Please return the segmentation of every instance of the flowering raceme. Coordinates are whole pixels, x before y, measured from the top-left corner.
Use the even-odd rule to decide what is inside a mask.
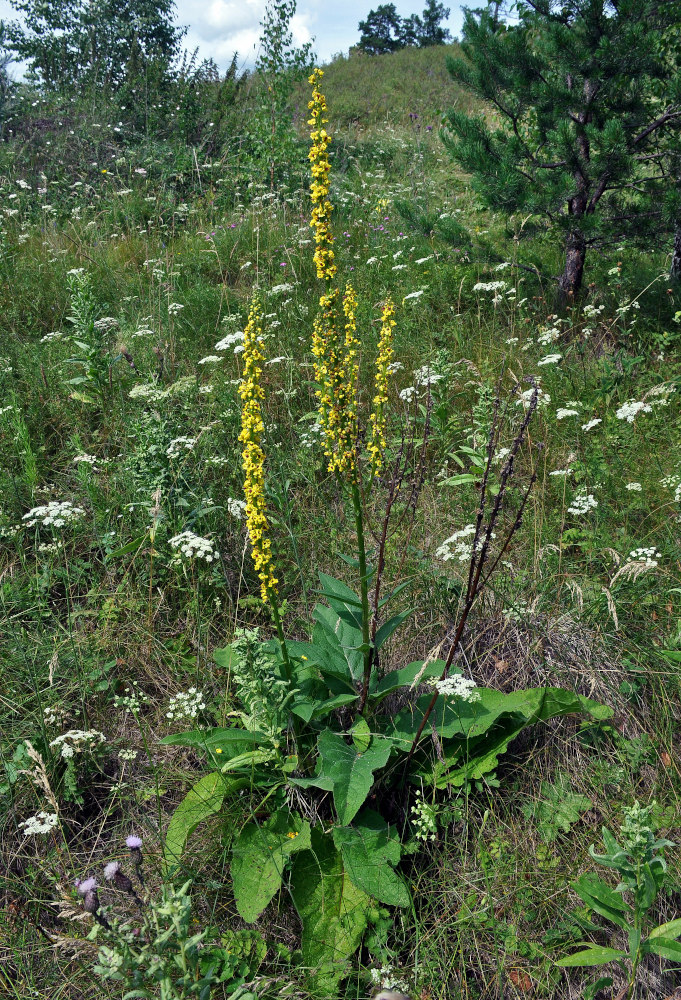
[[[259,303],[253,299],[244,336],[244,363],[243,380],[239,388],[242,404],[242,428],[239,439],[243,446],[242,463],[244,474],[244,491],[246,499],[246,520],[248,533],[251,544],[253,562],[261,584],[261,597],[267,602],[276,592],[277,581],[273,572],[270,540],[268,536],[269,524],[266,515],[264,493],[264,454],[261,444],[264,427],[260,403],[265,394],[260,383],[264,359],[261,327],[262,315]]]
[[[336,274],[336,268],[332,246],[333,238],[330,227],[330,218],[333,207],[328,197],[330,164],[328,154],[328,148],[331,138],[324,127],[328,120],[325,116],[327,109],[325,97],[318,89],[317,85],[324,75],[322,70],[316,68],[308,79],[313,88],[312,99],[308,105],[311,115],[308,124],[313,127],[310,136],[313,144],[308,155],[311,165],[312,183],[310,188],[313,206],[311,225],[314,231],[316,246],[314,257],[318,277],[331,282]]]
[[[382,466],[383,453],[386,447],[386,414],[385,407],[388,401],[388,374],[393,354],[393,329],[396,324],[394,318],[395,309],[392,302],[389,298],[383,309],[381,330],[379,336],[378,351],[375,370],[375,394],[373,400],[373,409],[370,416],[371,432],[371,437],[368,450],[370,456],[373,475],[377,474]]]

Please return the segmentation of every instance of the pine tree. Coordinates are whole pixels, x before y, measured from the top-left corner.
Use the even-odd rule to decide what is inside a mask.
[[[434,45],[441,45],[451,40],[451,36],[449,30],[441,26],[441,22],[449,17],[450,9],[435,0],[428,0],[421,17],[421,30],[418,37],[419,46],[424,47]]]
[[[442,139],[453,158],[473,176],[473,183],[485,203],[497,209],[543,216],[552,231],[560,234],[566,261],[558,284],[565,296],[574,296],[581,287],[587,249],[626,239],[650,241],[661,232],[673,232],[672,218],[680,219],[678,166],[681,147],[681,60],[678,43],[681,14],[680,0],[522,0],[518,5],[518,24],[499,29],[488,12],[466,12],[461,57],[447,60],[451,76],[488,103],[493,113],[472,117],[450,110]]]
[[[390,53],[404,47],[404,41],[402,37],[402,20],[397,13],[395,5],[391,3],[379,5],[376,10],[370,10],[366,20],[360,21],[358,26],[361,33],[359,48],[370,55],[378,55]]]

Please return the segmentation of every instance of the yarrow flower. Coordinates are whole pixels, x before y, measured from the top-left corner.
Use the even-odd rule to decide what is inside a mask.
[[[594,498],[593,494],[587,494],[585,490],[577,494],[573,499],[570,505],[567,509],[567,513],[577,516],[582,516],[598,506],[598,501]]]
[[[60,747],[60,753],[63,759],[73,758],[76,753],[86,752],[90,752],[98,746],[106,741],[106,737],[99,730],[70,730],[51,741],[49,745],[52,747]]]
[[[628,557],[627,562],[640,562],[644,563],[647,569],[653,569],[658,567],[658,560],[662,558],[661,553],[654,547],[640,547],[635,549],[630,552]]]
[[[629,491],[634,492],[642,492],[642,487],[641,483],[637,482],[631,482],[626,484],[625,488]]]
[[[474,524],[469,524],[446,539],[435,551],[435,557],[445,562],[455,559],[461,563],[465,563],[469,561],[473,552],[473,538],[477,529]],[[479,537],[477,548],[479,552],[483,540]],[[491,534],[491,539],[496,538],[495,532]]]
[[[416,839],[426,842],[435,840],[437,831],[437,809],[436,805],[425,801],[422,790],[418,789],[416,796],[416,803],[411,807],[412,821],[415,832]]]
[[[242,428],[238,439],[243,444],[242,463],[245,476],[244,489],[246,500],[246,520],[254,565],[260,581],[262,599],[267,602],[276,591],[277,580],[274,575],[271,551],[271,541],[268,536],[269,524],[266,514],[264,491],[265,482],[264,455],[261,445],[264,426],[260,404],[265,395],[261,385],[262,366],[265,359],[262,349],[261,311],[259,303],[253,299],[245,332],[243,381],[239,387],[239,393],[242,400]]]
[[[35,507],[25,514],[22,519],[29,528],[38,525],[45,527],[61,528],[70,521],[76,520],[85,514],[85,509],[75,506],[69,501],[51,501],[46,505]]]
[[[231,516],[235,517],[238,520],[242,520],[244,514],[246,510],[246,504],[244,501],[231,498],[228,498],[226,502],[226,506]]]
[[[215,350],[224,351],[235,347],[235,345],[240,345],[244,340],[245,335],[244,335],[243,331],[234,331],[223,338],[215,344]]]
[[[559,421],[568,417],[573,416],[579,415],[579,411],[574,409],[566,408],[559,408],[556,412],[556,419]]]
[[[481,696],[479,691],[476,687],[475,681],[460,674],[452,674],[443,680],[437,680],[433,682],[433,686],[440,696],[455,698],[468,703],[473,703],[479,701]]]
[[[379,339],[375,370],[375,394],[373,400],[373,409],[370,416],[371,438],[367,448],[371,460],[372,472],[375,476],[382,468],[382,458],[386,445],[386,419],[385,406],[388,400],[388,373],[393,353],[393,329],[396,324],[394,318],[395,309],[392,302],[389,298],[383,309],[381,329]]]
[[[171,721],[179,721],[183,719],[195,719],[206,707],[203,693],[192,687],[186,693],[180,692],[170,698],[168,709],[165,717]]]
[[[643,412],[647,413],[652,411],[650,404],[633,400],[629,400],[620,407],[616,412],[616,417],[621,420],[625,420],[630,423],[633,423],[638,413]]]
[[[50,832],[57,826],[58,820],[57,814],[48,813],[44,811],[40,811],[35,815],[17,825],[23,829],[23,836],[42,835]]]
[[[212,562],[220,555],[210,540],[197,535],[187,529],[169,540],[169,545],[180,552],[183,557],[201,559],[208,563]]]
[[[581,429],[586,432],[591,430],[602,422],[602,418],[594,418],[582,425]]]
[[[181,436],[171,441],[166,451],[166,455],[170,458],[176,458],[184,452],[192,451],[196,443],[196,438],[184,436]]]

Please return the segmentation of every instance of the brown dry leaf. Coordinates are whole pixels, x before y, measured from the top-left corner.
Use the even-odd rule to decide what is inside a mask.
[[[666,751],[660,752],[660,759],[662,763],[666,768],[670,767],[672,762],[671,757]]]
[[[532,981],[528,973],[521,969],[514,969],[509,971],[509,978],[513,984],[523,992],[528,994],[532,989]]]
[[[502,674],[507,670],[509,666],[508,661],[501,659],[496,659],[494,662],[494,666],[497,671]]]

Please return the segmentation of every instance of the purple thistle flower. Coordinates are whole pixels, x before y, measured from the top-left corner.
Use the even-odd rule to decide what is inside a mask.
[[[142,838],[135,835],[131,835],[127,837],[125,842],[127,847],[131,850],[139,850],[142,845]]]
[[[84,880],[76,880],[76,888],[79,895],[85,897],[88,893],[96,891],[97,886],[97,882],[94,877],[90,877]]]
[[[115,879],[116,876],[120,870],[120,863],[116,861],[113,861],[104,866],[104,876],[107,881],[111,881]]]

